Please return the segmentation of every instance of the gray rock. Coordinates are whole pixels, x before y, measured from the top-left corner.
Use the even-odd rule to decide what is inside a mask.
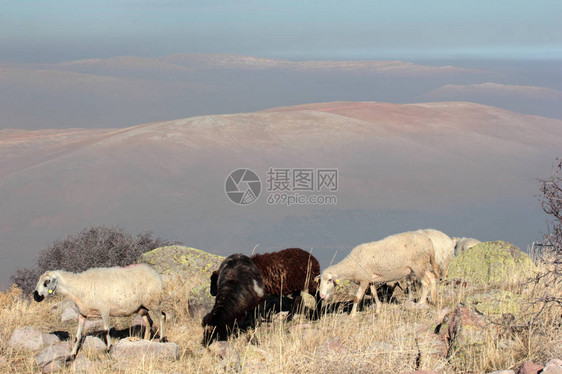
[[[86,357],[82,356],[80,356],[73,362],[72,366],[73,370],[76,373],[87,374],[92,374],[96,373],[99,365],[96,364]]]
[[[30,327],[21,328],[15,329],[11,337],[8,342],[8,345],[14,348],[18,349],[22,349],[39,350],[44,346],[48,344],[52,344],[60,341],[56,335],[52,334],[48,334],[34,329]]]
[[[539,364],[536,364],[532,362],[524,362],[521,368],[519,369],[518,374],[536,374],[540,372],[543,368],[543,366]]]
[[[50,372],[54,371],[59,370],[63,367],[66,360],[70,355],[70,350],[63,346],[54,345],[50,345],[42,350],[35,356],[35,360],[38,367],[42,369],[43,372]]]
[[[61,313],[68,308],[72,308],[74,311],[78,312],[78,309],[76,305],[73,301],[69,300],[64,300],[59,302],[58,302],[51,307],[51,311],[56,313],[59,312]]]
[[[556,359],[552,359],[546,363],[544,368],[541,374],[562,374],[562,360]]]
[[[89,333],[97,331],[103,331],[104,327],[103,325],[103,321],[101,319],[98,319],[94,320],[86,320],[85,324],[84,325],[84,334]]]
[[[163,343],[154,341],[140,340],[122,339],[113,346],[111,352],[111,357],[118,360],[122,359],[126,360],[153,359],[164,359],[175,360],[179,358],[180,351],[179,346],[175,343]]]
[[[73,321],[77,321],[79,316],[77,311],[73,308],[69,306],[69,307],[66,308],[61,315],[61,320],[62,322]]]
[[[100,338],[92,336],[86,336],[84,340],[82,345],[82,349],[91,350],[101,351],[105,351],[107,347],[106,343],[103,342]]]
[[[201,318],[207,314],[211,311],[213,307],[215,302],[215,298],[210,295],[210,282],[205,283],[192,288],[188,298],[188,310],[191,317],[197,319]]]

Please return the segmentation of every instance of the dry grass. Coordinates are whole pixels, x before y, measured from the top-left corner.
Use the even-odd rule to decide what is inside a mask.
[[[379,314],[368,308],[353,318],[346,314],[328,314],[318,321],[310,322],[299,317],[288,323],[280,320],[263,324],[256,329],[230,341],[231,345],[239,352],[243,372],[278,373],[395,373],[419,369],[432,370],[442,373],[486,373],[494,370],[516,368],[524,361],[544,362],[554,357],[562,358],[561,310],[553,309],[543,314],[532,323],[531,313],[541,306],[529,303],[547,288],[539,287],[527,284],[509,288],[510,291],[521,295],[525,313],[518,315],[505,327],[491,326],[484,343],[465,355],[453,358],[450,362],[437,354],[440,346],[433,331],[440,321],[444,308],[452,310],[471,293],[484,291],[450,285],[441,287],[436,305],[426,309],[404,308],[405,295],[397,295],[398,303],[385,304]],[[230,371],[237,363],[223,360],[201,346],[202,330],[200,322],[189,317],[187,301],[190,289],[202,280],[181,283],[176,280],[166,308],[173,313],[173,319],[167,323],[168,340],[179,345],[181,354],[178,361],[137,361],[125,364],[111,360],[106,354],[81,350],[78,357],[84,356],[95,362],[99,373],[209,373]],[[60,322],[59,315],[51,310],[57,299],[41,303],[22,298],[18,288],[13,288],[0,295],[0,355],[5,358],[5,363],[0,358],[0,373],[38,373],[33,352],[13,350],[7,346],[7,341],[15,328],[29,326],[47,332],[65,330],[73,337],[77,322]],[[113,318],[112,322],[117,329],[126,328],[131,325],[132,318]],[[62,372],[74,372],[70,365]],[[497,321],[500,326],[503,319],[498,315]],[[256,345],[249,342],[258,340]]]

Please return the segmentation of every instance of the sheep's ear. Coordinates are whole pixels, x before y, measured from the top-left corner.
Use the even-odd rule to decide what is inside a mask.
[[[318,283],[320,282],[320,275],[317,275],[314,279],[315,282]]]

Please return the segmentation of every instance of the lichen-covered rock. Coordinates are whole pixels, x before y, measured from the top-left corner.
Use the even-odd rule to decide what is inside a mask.
[[[466,302],[471,304],[477,311],[488,316],[493,315],[500,316],[507,313],[516,314],[520,311],[520,307],[522,302],[522,296],[506,290],[498,289],[493,289],[486,292],[469,295],[466,300]]]
[[[171,294],[178,291],[183,284],[197,280],[197,284],[190,291],[187,302],[190,316],[194,318],[200,318],[211,310],[214,304],[214,297],[211,296],[209,290],[211,273],[215,270],[217,270],[224,259],[224,257],[205,252],[197,249],[188,247],[175,245],[155,249],[146,253],[141,256],[140,261],[148,264],[154,267],[159,273],[163,274],[164,282],[167,292]]]
[[[160,247],[145,253],[141,256],[140,261],[149,264],[162,274],[179,274],[185,278],[190,278],[194,276],[201,276],[205,278],[209,278],[212,272],[218,268],[224,259],[224,257],[205,252],[201,250],[189,247],[175,245],[175,246]]]
[[[192,288],[188,298],[188,309],[189,313],[192,318],[201,318],[212,310],[215,302],[215,298],[210,295],[210,281],[199,285]]]
[[[499,284],[513,284],[532,276],[538,270],[527,254],[523,253],[518,247],[510,243],[503,241],[495,241],[493,242],[483,242],[463,252],[458,256],[453,259],[449,268],[449,278],[459,278],[473,283],[482,285]]]

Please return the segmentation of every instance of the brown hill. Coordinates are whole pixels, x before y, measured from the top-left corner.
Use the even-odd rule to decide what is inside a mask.
[[[157,235],[180,240],[191,246],[219,254],[250,251],[258,243],[260,250],[293,246],[316,249],[319,260],[325,265],[337,248],[340,254],[353,245],[406,229],[440,225],[453,235],[478,237],[496,235],[524,247],[543,226],[543,220],[527,208],[535,205],[536,178],[547,174],[562,142],[562,122],[469,103],[392,104],[335,102],[273,109],[261,112],[198,117],[153,123],[116,130],[50,130],[30,131],[0,130],[0,242],[3,258],[0,262],[0,282],[6,286],[7,276],[18,267],[30,266],[34,254],[62,235],[73,233],[93,224],[119,224],[130,230],[153,229]],[[271,168],[339,168],[339,182],[336,206],[272,207],[266,203],[267,171]],[[252,206],[240,207],[228,201],[224,191],[225,180],[231,170],[247,166],[258,173],[262,182],[262,196]],[[520,216],[514,211],[520,207],[530,214]],[[390,211],[402,214],[393,217]]]

